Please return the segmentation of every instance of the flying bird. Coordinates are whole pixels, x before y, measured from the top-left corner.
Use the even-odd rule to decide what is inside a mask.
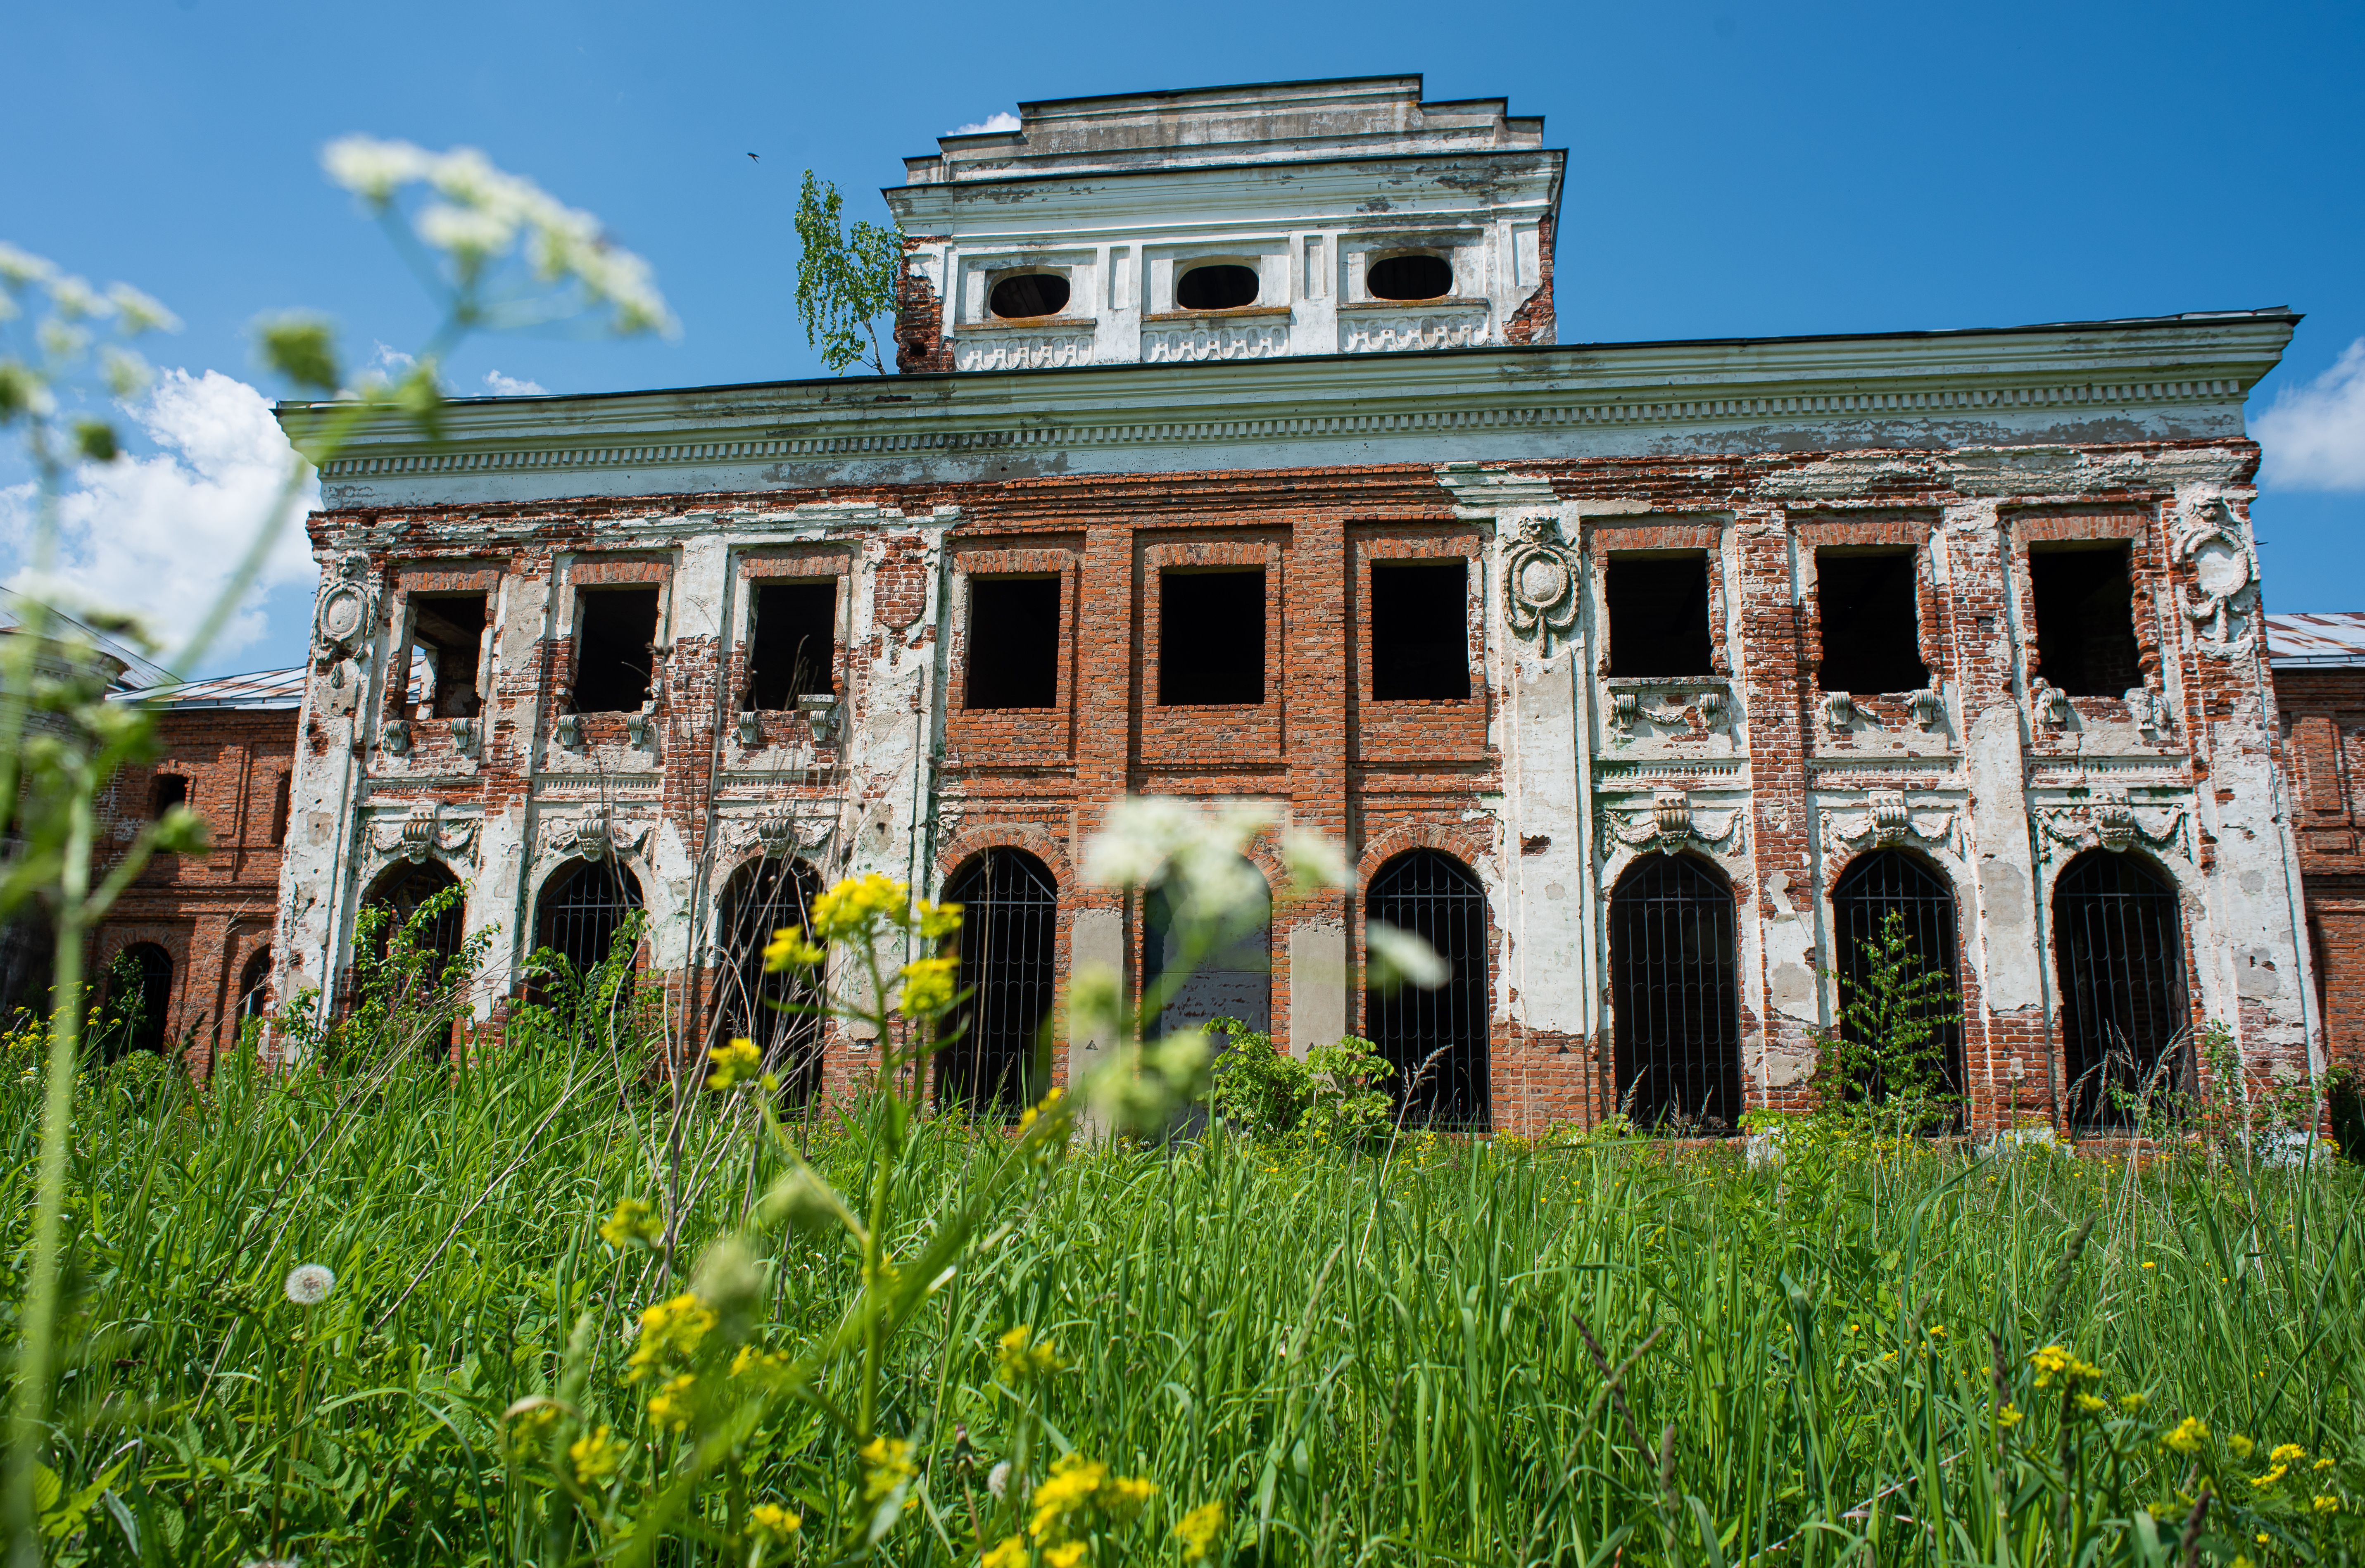
[[[753,161],[760,162],[759,155],[751,151],[745,154]]]

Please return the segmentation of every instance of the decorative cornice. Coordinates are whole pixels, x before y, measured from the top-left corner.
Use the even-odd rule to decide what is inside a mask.
[[[370,844],[382,855],[398,854],[414,862],[423,862],[435,852],[457,857],[465,853],[474,843],[478,824],[475,820],[441,821],[440,803],[432,800],[415,802],[403,817],[375,822],[370,828]]]
[[[1826,807],[1821,813],[1826,846],[1837,854],[1918,842],[1933,847],[1953,848],[1956,809],[1951,804],[1922,805],[1899,790],[1873,790],[1866,794],[1863,812],[1850,813]]]
[[[1744,812],[1736,807],[1719,815],[1695,813],[1688,793],[1678,787],[1655,790],[1650,806],[1645,810],[1621,812],[1606,803],[1600,808],[1601,846],[1606,854],[1612,841],[1641,851],[1672,853],[1690,844],[1737,854],[1741,849]]]

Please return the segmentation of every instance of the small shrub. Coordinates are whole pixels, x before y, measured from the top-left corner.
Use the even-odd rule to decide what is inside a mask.
[[[1213,1020],[1207,1027],[1228,1035],[1230,1045],[1216,1060],[1214,1098],[1216,1109],[1238,1128],[1260,1143],[1310,1148],[1358,1148],[1387,1127],[1393,1111],[1388,1094],[1377,1086],[1395,1071],[1368,1039],[1349,1036],[1333,1045],[1314,1047],[1303,1061],[1277,1045],[1268,1034],[1251,1030],[1241,1021],[1228,1017]]]

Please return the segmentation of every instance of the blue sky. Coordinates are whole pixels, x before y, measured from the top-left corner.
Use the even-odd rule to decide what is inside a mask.
[[[884,218],[876,193],[940,134],[1032,98],[1247,80],[1421,71],[1431,97],[1504,96],[1571,151],[1556,285],[1564,342],[1990,325],[2288,304],[2309,317],[2250,410],[2315,389],[2285,426],[2306,453],[2270,478],[2258,510],[2270,609],[2365,609],[2365,350],[2335,370],[2365,330],[2365,6],[1747,4],[1254,6],[1014,5],[645,6],[510,3],[360,6],[190,0],[8,6],[0,88],[23,135],[0,174],[0,237],[101,282],[121,277],[163,298],[186,323],[150,357],[185,372],[136,421],[166,442],[141,484],[85,497],[90,527],[117,507],[169,504],[174,465],[234,464],[254,421],[220,378],[269,386],[247,344],[258,314],[301,305],[333,316],[353,361],[416,345],[433,326],[432,306],[380,234],[319,172],[319,146],[347,131],[475,147],[583,208],[650,261],[685,330],[673,342],[477,339],[447,364],[451,389],[480,393],[493,373],[559,393],[820,375],[793,309],[795,191],[807,165],[840,184],[858,214]],[[219,551],[188,525],[114,541],[82,535],[92,570],[123,567],[194,595]],[[277,586],[211,666],[249,668],[299,660],[310,584],[283,559]]]

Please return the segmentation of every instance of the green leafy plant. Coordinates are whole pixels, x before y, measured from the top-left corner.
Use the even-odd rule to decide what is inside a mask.
[[[1818,1034],[1815,1083],[1819,1114],[1839,1120],[1869,1120],[1900,1131],[1932,1130],[1954,1123],[1961,1102],[1947,1082],[1946,1042],[1949,1031],[1962,1021],[1956,994],[1943,970],[1930,967],[1915,950],[1901,911],[1890,910],[1869,943],[1865,977],[1835,976],[1842,1002],[1836,1026]]]
[[[796,301],[807,330],[809,345],[819,345],[824,363],[834,374],[861,363],[880,375],[888,373],[874,324],[879,317],[894,309],[902,251],[900,232],[857,218],[847,227],[842,218],[842,197],[834,184],[819,180],[810,168],[805,172],[795,220],[801,245]]]
[[[1260,1143],[1299,1148],[1360,1148],[1387,1130],[1393,1111],[1390,1097],[1379,1085],[1395,1071],[1370,1041],[1354,1036],[1312,1048],[1303,1060],[1275,1044],[1268,1034],[1250,1030],[1241,1020],[1219,1016],[1205,1027],[1227,1037],[1229,1045],[1215,1058],[1213,1102],[1227,1122]]]

